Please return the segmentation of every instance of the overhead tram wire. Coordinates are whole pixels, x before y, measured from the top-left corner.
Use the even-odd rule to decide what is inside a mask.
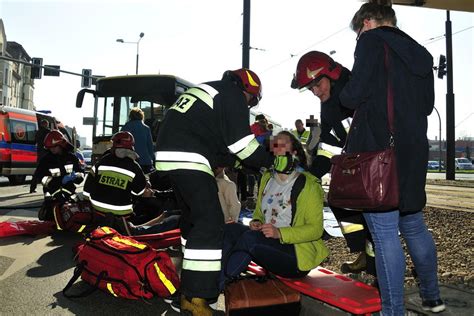
[[[294,57],[296,57],[307,51],[316,45],[317,45],[333,37],[349,28],[348,26],[345,27],[337,31],[318,41],[312,44],[306,48],[302,50],[301,50],[295,54],[290,53],[290,57],[283,60],[263,70],[261,73],[264,73],[274,68],[279,66],[284,63],[285,63],[290,60]]]
[[[445,34],[439,36],[433,37],[427,40],[426,41],[423,45],[429,45],[438,41],[445,38]],[[466,28],[453,33],[451,34],[454,35],[455,35],[468,30],[474,28],[474,26],[470,26]]]

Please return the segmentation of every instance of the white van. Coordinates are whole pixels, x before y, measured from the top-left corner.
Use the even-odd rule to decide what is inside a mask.
[[[467,158],[455,158],[455,164],[456,170],[469,170],[473,169],[473,165],[471,161]]]

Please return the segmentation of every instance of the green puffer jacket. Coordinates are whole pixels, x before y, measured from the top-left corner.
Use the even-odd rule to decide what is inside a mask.
[[[298,197],[296,203],[296,213],[294,217],[292,226],[279,228],[281,236],[280,242],[284,244],[294,244],[298,266],[299,271],[308,271],[316,267],[329,255],[329,251],[321,238],[324,230],[323,225],[323,191],[318,179],[306,171],[301,173],[307,178],[305,184]],[[261,208],[262,195],[265,188],[272,175],[272,171],[266,171],[263,175],[261,180],[256,207],[253,216],[253,220],[259,220],[265,224],[265,217]]]

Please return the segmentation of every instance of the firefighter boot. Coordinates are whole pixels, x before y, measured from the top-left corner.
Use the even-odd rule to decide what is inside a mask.
[[[362,271],[366,270],[367,266],[366,261],[366,254],[363,252],[361,252],[355,261],[349,262],[345,262],[341,265],[341,269],[340,267],[342,273],[359,273]]]
[[[203,298],[198,298],[196,297],[192,298],[188,298],[182,294],[181,298],[180,311],[181,315],[196,316],[211,316],[224,315],[223,311],[217,311],[212,309],[208,304],[207,300]]]

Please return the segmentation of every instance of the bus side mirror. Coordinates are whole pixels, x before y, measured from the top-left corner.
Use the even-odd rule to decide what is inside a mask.
[[[83,89],[79,91],[76,98],[76,108],[81,108],[83,103],[85,93],[89,93],[93,94],[94,98],[96,96],[96,92],[95,90],[87,89]]]

